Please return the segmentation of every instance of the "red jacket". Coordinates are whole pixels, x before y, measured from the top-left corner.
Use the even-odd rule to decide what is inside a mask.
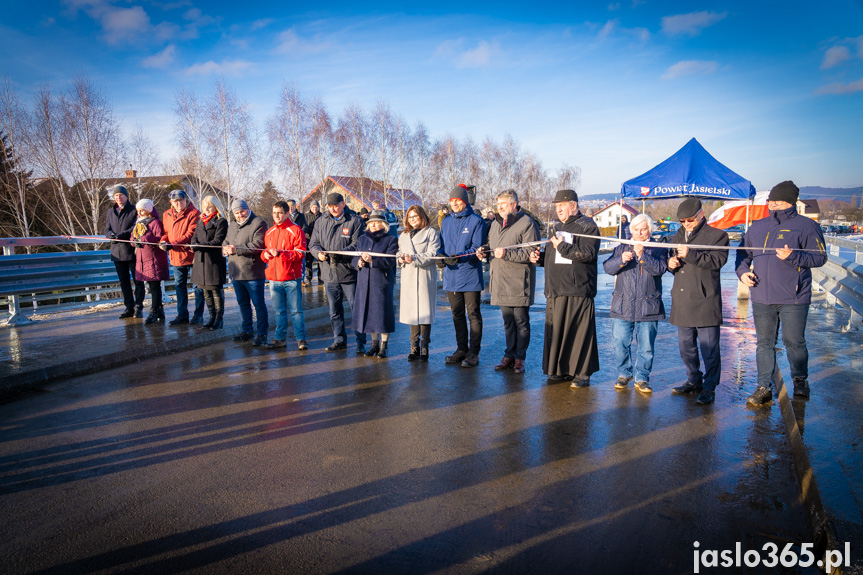
[[[163,216],[164,233],[161,238],[160,242],[166,242],[175,246],[168,252],[170,263],[175,267],[192,265],[194,261],[194,253],[191,248],[181,247],[177,244],[191,244],[200,216],[200,211],[189,202],[187,206],[183,211],[178,213],[172,209],[168,209]]]
[[[293,251],[297,249],[306,250],[305,234],[301,228],[288,219],[280,225],[275,225],[269,228],[265,236],[265,247],[269,249],[286,250],[279,253],[278,257],[273,257],[266,251],[262,253],[262,258],[267,264],[265,275],[271,281],[283,281],[296,280],[303,277],[303,264],[305,255],[304,251]]]

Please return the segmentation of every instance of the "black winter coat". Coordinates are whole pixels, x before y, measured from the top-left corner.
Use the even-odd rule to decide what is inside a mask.
[[[372,257],[371,263],[366,263],[359,269],[352,315],[352,326],[355,331],[366,333],[390,333],[395,331],[394,294],[396,257]],[[396,255],[398,251],[398,240],[382,231],[373,233],[367,231],[360,238],[356,246],[356,252],[372,252]],[[353,258],[352,265],[356,268],[361,260],[359,256]]]
[[[722,325],[722,304],[720,278],[720,270],[725,264],[728,258],[728,250],[705,250],[691,249],[685,258],[681,259],[681,266],[673,270],[668,269],[674,276],[672,291],[672,304],[669,321],[673,325],[684,327],[707,327]],[[669,239],[669,243],[684,244],[729,246],[728,233],[705,224],[707,220],[702,220],[690,239],[686,241],[686,231],[683,227]],[[673,248],[670,257],[675,255]]]
[[[222,244],[227,234],[228,228],[228,221],[222,217],[215,217],[206,224],[201,219],[197,226],[191,243],[198,245],[214,246],[210,248],[193,247],[194,255],[191,282],[197,286],[223,286],[226,282],[226,258],[222,254]]]
[[[107,211],[105,235],[111,239],[113,233],[118,240],[130,240],[132,232],[135,226],[138,216],[136,208],[132,203],[128,201],[118,215],[115,204]],[[135,261],[135,248],[129,242],[111,242],[110,249],[112,261]]]
[[[559,232],[596,236],[596,239],[573,236],[571,244],[565,241],[560,244],[559,253],[549,241],[537,264],[545,267],[545,287],[544,292],[547,298],[564,296],[569,297],[582,297],[595,298],[597,291],[597,266],[600,241],[600,232],[594,221],[579,211],[564,222],[555,224],[552,233]],[[562,257],[572,262],[556,261],[558,252]]]
[[[316,220],[309,245],[309,249],[316,260],[319,252],[340,251],[355,251],[355,247],[364,230],[365,223],[358,215],[346,209],[339,220],[335,220],[329,213]],[[357,279],[357,271],[351,264],[352,257],[332,254],[325,262],[320,262],[324,283],[355,283]]]

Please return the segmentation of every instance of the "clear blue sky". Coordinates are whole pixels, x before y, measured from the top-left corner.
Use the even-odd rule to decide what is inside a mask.
[[[801,185],[863,186],[863,0],[692,3],[646,0],[559,3],[433,2],[405,12],[403,3],[329,3],[79,0],[7,3],[0,17],[0,68],[25,94],[44,81],[59,87],[81,71],[106,88],[128,130],[139,122],[162,147],[165,159],[172,154],[173,95],[179,86],[205,94],[222,74],[251,105],[260,123],[272,112],[282,81],[296,82],[307,95],[320,96],[337,116],[350,101],[370,109],[381,98],[410,121],[423,120],[435,137],[443,135],[502,138],[508,132],[552,169],[565,162],[583,168],[582,194],[618,192],[623,181],[642,173],[695,137],[716,157],[764,190],[787,178]]]

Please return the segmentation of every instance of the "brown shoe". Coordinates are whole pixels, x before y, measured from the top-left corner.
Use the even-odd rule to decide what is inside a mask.
[[[500,362],[500,363],[494,366],[495,371],[501,371],[509,369],[513,367],[516,360],[512,358],[504,356]]]
[[[524,360],[522,360],[516,359],[514,363],[513,369],[514,373],[521,374],[525,372],[525,364]]]

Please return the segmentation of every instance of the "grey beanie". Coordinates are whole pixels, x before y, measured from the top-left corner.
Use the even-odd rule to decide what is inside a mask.
[[[111,197],[118,193],[122,194],[128,198],[129,196],[127,189],[125,186],[118,184],[114,186],[113,187],[111,193]]]
[[[450,199],[458,199],[462,201],[466,204],[469,204],[468,198],[467,191],[464,187],[458,185],[453,187],[450,193]]]
[[[248,210],[249,206],[245,200],[239,198],[235,198],[231,205],[231,210],[232,212],[240,210]]]

